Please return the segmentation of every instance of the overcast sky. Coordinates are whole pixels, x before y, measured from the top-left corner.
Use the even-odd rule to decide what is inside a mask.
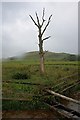
[[[35,12],[36,10],[41,20],[42,12],[43,8],[45,8],[45,17],[46,21],[51,14],[53,15],[50,23],[44,35],[44,37],[49,36],[51,36],[51,38],[45,41],[44,44],[44,50],[46,50],[54,52],[60,52],[73,53],[77,54],[78,50],[78,3],[74,2],[69,3],[57,2],[44,3],[34,2],[36,3],[28,2],[15,2],[11,3],[10,2],[6,2],[2,3],[2,24],[3,28],[2,29],[2,50],[3,58],[14,56],[22,54],[26,52],[33,51],[37,51],[38,49],[38,39],[37,34],[38,36],[38,30],[37,28],[31,20],[29,16],[30,13],[36,21]],[[47,20],[45,23],[46,24]]]

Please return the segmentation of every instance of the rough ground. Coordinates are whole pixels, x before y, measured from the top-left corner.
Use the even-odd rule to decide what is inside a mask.
[[[28,119],[29,118],[31,120],[33,120],[34,118],[34,120],[38,118],[38,119],[49,120],[60,120],[56,117],[58,117],[53,111],[47,110],[34,110],[26,111],[28,110],[24,111],[5,111],[5,109],[2,113],[2,117],[3,119],[1,120],[5,120],[5,118],[14,118],[16,120],[16,118],[24,118]],[[79,111],[80,109],[80,107],[79,106],[74,104],[70,102],[67,106],[77,111]],[[78,92],[74,94],[73,93],[72,98],[73,98],[77,100],[80,100],[80,92]]]
[[[41,110],[38,110],[34,111],[3,111],[2,117],[3,116],[3,120],[4,120],[4,118],[29,118],[33,119],[36,118],[34,119],[38,118],[51,119],[49,120],[53,119],[54,120],[58,118],[56,117],[55,117],[52,111]]]

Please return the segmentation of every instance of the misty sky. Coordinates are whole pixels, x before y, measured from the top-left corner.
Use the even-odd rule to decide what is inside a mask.
[[[59,2],[45,3],[34,2],[36,3],[28,2],[15,2],[11,3],[10,2],[6,2],[2,3],[2,27],[2,54],[3,58],[14,56],[22,54],[26,52],[33,51],[37,51],[38,49],[38,30],[37,28],[31,20],[29,16],[30,13],[36,21],[35,12],[36,10],[41,20],[42,12],[43,8],[45,8],[45,19],[48,20],[48,18],[51,14],[53,15],[50,23],[44,35],[44,37],[49,36],[51,36],[51,38],[45,41],[44,44],[44,50],[46,50],[54,52],[60,52],[73,53],[77,54],[78,52],[78,3],[74,2],[68,3]],[[46,22],[47,22],[46,20],[45,24],[46,26]]]

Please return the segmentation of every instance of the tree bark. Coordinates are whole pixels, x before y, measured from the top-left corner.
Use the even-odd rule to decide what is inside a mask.
[[[40,60],[40,68],[41,74],[44,74],[44,57],[43,46],[43,42],[41,32],[41,27],[39,27],[39,33],[38,38],[39,36],[39,48]]]
[[[40,69],[42,74],[44,74],[44,55],[42,54],[40,54]]]

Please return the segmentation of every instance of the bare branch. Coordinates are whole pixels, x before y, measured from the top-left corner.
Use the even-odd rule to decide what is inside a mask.
[[[43,9],[43,14],[42,19],[42,23],[41,27],[42,27],[45,21],[44,19],[45,9],[44,7]]]
[[[37,23],[38,21],[38,25],[40,28],[40,24],[39,19],[36,11],[35,15],[36,13]]]
[[[42,27],[45,21],[44,19],[43,19],[41,27]]]
[[[45,8],[43,8],[43,14],[42,19],[44,19]]]
[[[48,39],[52,36],[49,36],[45,38],[44,37],[43,41]]]
[[[48,26],[50,22],[52,16],[51,14],[46,25],[42,33],[42,36]]]
[[[50,22],[50,20],[52,16],[53,15],[50,15],[49,20]]]
[[[39,27],[32,17],[33,16],[29,15],[32,20],[37,27]]]

